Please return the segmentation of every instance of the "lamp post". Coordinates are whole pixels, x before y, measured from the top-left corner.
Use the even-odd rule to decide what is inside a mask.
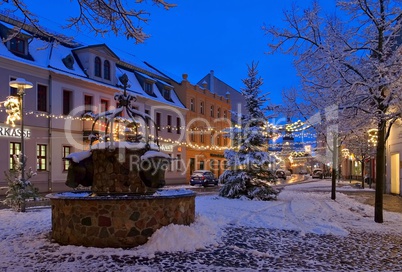
[[[29,89],[33,87],[32,83],[22,78],[16,78],[18,79],[9,82],[9,86],[18,90],[18,94],[20,99],[20,105],[21,125],[21,129],[20,133],[21,139],[21,155],[20,159],[21,165],[21,178],[24,182],[25,178],[25,158],[24,133],[24,122],[23,103],[24,99],[23,98],[25,94],[25,89]]]

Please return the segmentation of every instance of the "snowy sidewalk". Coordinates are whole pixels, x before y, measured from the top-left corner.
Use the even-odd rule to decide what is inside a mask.
[[[385,212],[383,224],[374,223],[373,217],[374,211],[372,206],[360,203],[342,192],[338,192],[336,201],[331,200],[329,191],[318,191],[328,186],[328,181],[324,180],[288,186],[282,190],[277,201],[267,202],[225,199],[214,195],[196,196],[197,221],[190,226],[170,225],[157,231],[145,245],[133,249],[89,248],[73,246],[61,246],[48,240],[51,229],[50,208],[38,209],[31,209],[26,213],[15,213],[9,210],[0,210],[0,271],[245,271],[402,271],[402,254],[399,249],[402,242],[402,214]]]

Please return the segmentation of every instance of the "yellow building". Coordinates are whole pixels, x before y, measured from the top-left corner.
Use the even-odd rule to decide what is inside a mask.
[[[191,84],[187,79],[187,75],[183,73],[182,82],[175,84],[174,88],[179,98],[188,110],[186,117],[186,157],[187,181],[194,170],[210,170],[217,176],[221,175],[225,169],[226,161],[224,157],[224,150],[230,147],[230,139],[224,136],[224,129],[231,127],[231,103],[229,95],[224,97],[212,92],[206,88],[206,83],[202,86]]]

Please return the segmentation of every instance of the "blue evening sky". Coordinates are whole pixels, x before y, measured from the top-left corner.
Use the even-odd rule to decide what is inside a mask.
[[[247,65],[254,61],[259,63],[259,74],[264,80],[262,91],[270,93],[271,102],[277,104],[281,103],[281,93],[283,89],[297,86],[298,81],[292,63],[292,57],[280,54],[272,55],[267,55],[269,39],[261,29],[263,24],[281,26],[284,9],[289,9],[294,1],[254,0],[244,1],[222,0],[205,0],[201,1],[189,0],[166,0],[179,5],[167,11],[156,7],[147,2],[146,8],[152,12],[148,25],[143,25],[144,29],[151,37],[142,44],[137,45],[123,37],[116,37],[112,35],[104,38],[88,33],[77,33],[72,30],[64,30],[67,35],[73,35],[75,39],[86,44],[106,43],[118,56],[121,51],[132,54],[141,60],[146,61],[156,67],[175,75],[180,78],[183,73],[187,73],[191,83],[195,84],[213,69],[216,77],[238,90],[243,87],[242,79],[247,78]],[[61,32],[59,25],[65,23],[64,19],[77,13],[77,4],[68,0],[49,1],[45,0],[26,0],[29,9],[39,15],[40,23],[53,30]],[[319,0],[326,9],[335,9],[334,0]],[[309,5],[312,1],[296,0],[299,5],[304,6]]]

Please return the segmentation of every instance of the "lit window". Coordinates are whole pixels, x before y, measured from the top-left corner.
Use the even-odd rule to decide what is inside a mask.
[[[9,165],[9,169],[14,169],[14,163],[13,156],[15,155],[19,155],[21,151],[21,143],[15,142],[10,142],[10,153],[9,151],[10,156]]]
[[[70,153],[71,155],[71,146],[63,146],[63,158],[67,157]],[[70,165],[70,161],[68,160],[63,160],[63,171],[67,171]]]
[[[37,170],[41,171],[45,171],[47,168],[47,146],[43,144],[38,144],[37,147]]]
[[[221,110],[219,107],[217,110],[217,118],[218,118],[222,117],[220,116],[221,114]]]

